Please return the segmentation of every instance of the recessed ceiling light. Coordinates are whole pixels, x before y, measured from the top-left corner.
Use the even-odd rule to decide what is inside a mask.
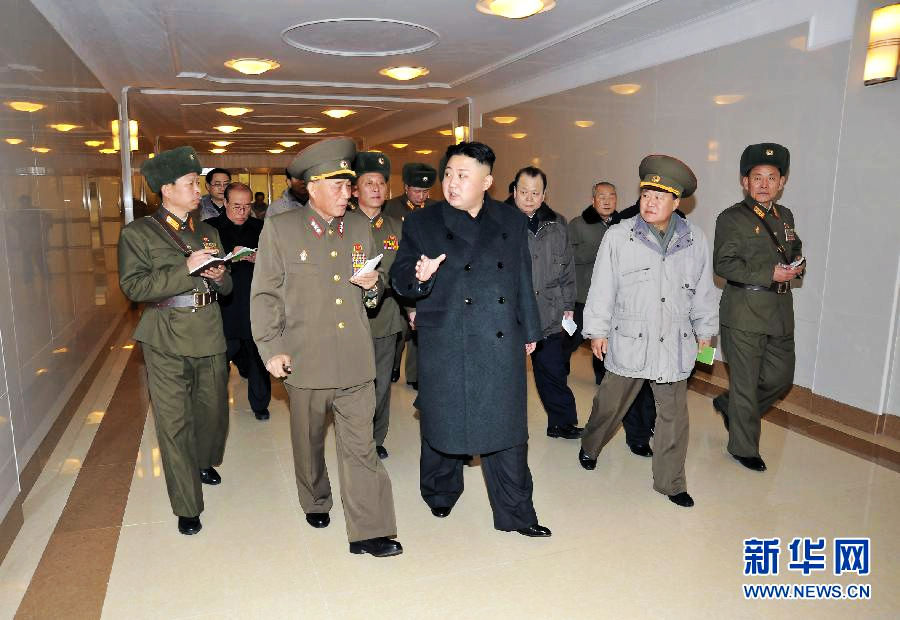
[[[286,148],[290,148],[300,143],[296,141],[295,141],[280,141],[278,144]]]
[[[440,130],[437,132],[441,135],[446,136],[452,136],[453,134],[452,130],[448,129],[443,129],[445,130]]]
[[[744,97],[744,95],[738,94],[725,94],[714,96],[713,101],[718,105],[729,105],[741,101]]]
[[[22,143],[24,139],[18,138],[7,138],[6,137],[5,142],[11,145],[17,145]]]
[[[227,152],[225,148],[214,148],[209,150],[211,151],[209,152],[216,154],[220,154],[225,153]]]
[[[105,149],[100,149],[99,152],[103,154],[112,154],[118,152],[116,149],[108,148],[103,148]]]
[[[106,141],[96,140],[88,140],[84,142],[84,144],[90,147],[98,147],[104,144],[105,142]]]
[[[430,154],[434,151],[430,149],[422,149],[420,150],[416,150],[415,152],[419,154],[426,155]]]
[[[556,4],[556,0],[478,0],[476,7],[478,11],[486,14],[490,14],[513,19],[518,19],[523,18],[553,9]]]
[[[218,147],[225,147],[233,143],[232,141],[218,140],[216,141],[211,141],[210,143]]]
[[[510,136],[511,137],[515,139],[522,139],[526,137],[528,133],[511,133]]]
[[[627,84],[614,84],[609,87],[611,91],[617,94],[622,95],[629,95],[633,94],[637,92],[641,89],[641,85],[637,84],[625,83]]]
[[[496,116],[491,119],[495,122],[499,124],[510,124],[516,121],[518,117],[512,116]]]
[[[354,110],[344,109],[330,109],[324,111],[323,114],[336,119],[341,119],[356,113]]]
[[[247,75],[259,75],[268,71],[279,68],[280,64],[276,61],[268,59],[246,58],[232,59],[225,62],[225,66]]]
[[[326,128],[322,127],[301,127],[297,129],[307,134],[316,134],[326,130]]]
[[[232,133],[237,131],[241,129],[241,127],[228,125],[220,125],[213,128],[223,133]]]
[[[397,149],[402,149],[408,146],[408,143],[393,143],[390,145]]]
[[[42,147],[36,147],[32,146],[30,150],[34,152],[40,153],[45,154],[43,153],[47,153],[51,150],[50,148]]]
[[[79,127],[81,126],[77,125],[66,123],[60,123],[56,124],[52,124],[48,126],[61,132],[67,132]]]
[[[583,128],[587,128],[592,127],[595,123],[594,121],[588,120],[576,120],[574,124],[578,127]]]
[[[25,101],[11,101],[6,104],[16,111],[29,112],[35,112],[43,109],[47,106],[43,104]]]
[[[408,81],[429,74],[429,70],[426,67],[399,66],[381,69],[378,74],[386,76],[399,81]]]
[[[217,112],[218,111],[229,116],[235,117],[243,115],[253,111],[253,109],[244,107],[223,107],[221,108],[217,108]]]
[[[279,154],[284,152],[284,149],[274,148],[272,149],[268,149],[268,152],[274,154]]]

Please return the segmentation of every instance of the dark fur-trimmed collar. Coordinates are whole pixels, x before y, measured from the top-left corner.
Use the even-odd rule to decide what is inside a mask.
[[[594,205],[590,205],[582,212],[582,216],[585,222],[590,225],[602,223],[603,219],[593,206]],[[611,216],[608,225],[613,225],[619,222],[621,219],[619,212],[614,211]]]

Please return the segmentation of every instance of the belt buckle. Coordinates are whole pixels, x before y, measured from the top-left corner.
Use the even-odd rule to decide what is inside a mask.
[[[201,307],[206,305],[205,297],[205,293],[199,292],[193,292],[193,303],[194,307]]]
[[[780,282],[777,284],[776,293],[779,294],[783,294],[787,293],[790,289],[790,282]]]

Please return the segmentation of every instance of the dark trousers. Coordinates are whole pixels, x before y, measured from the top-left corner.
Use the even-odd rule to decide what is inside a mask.
[[[538,523],[532,500],[533,484],[527,461],[527,443],[489,454],[480,455],[483,473],[490,503],[492,508],[495,528],[504,531],[511,531],[530,526]],[[420,489],[423,498],[430,508],[452,508],[463,492],[463,469],[466,455],[451,455],[435,450],[423,437],[421,443],[420,472]]]
[[[626,443],[630,446],[643,445],[649,444],[656,421],[656,411],[654,397],[649,381],[645,381],[633,402],[626,413],[622,423],[625,430]],[[581,331],[584,323],[584,304],[576,302],[574,320],[578,326],[575,334],[571,337],[565,336],[568,343],[568,356],[570,357],[584,341]],[[601,384],[606,371],[602,361],[591,355],[596,385]]]
[[[393,367],[393,371],[399,372],[401,365],[404,349],[406,350],[405,374],[407,383],[417,383],[418,379],[417,372],[417,332],[411,329],[407,323],[397,343]]]
[[[568,335],[563,331],[545,338],[538,342],[535,350],[531,356],[535,382],[540,399],[548,416],[548,426],[556,426],[577,425],[578,420],[574,395],[567,383],[567,365],[569,357],[567,346]]]
[[[399,334],[394,334],[381,338],[372,338],[375,356],[376,370],[375,386],[376,396],[376,403],[373,424],[373,433],[376,446],[383,446],[389,428],[390,414],[391,383],[390,378]]]
[[[248,385],[248,400],[253,411],[258,412],[266,410],[270,404],[271,394],[271,381],[269,373],[260,357],[258,350],[253,340],[237,339],[227,339],[226,344],[226,363],[234,361],[239,370],[243,369],[246,374]]]

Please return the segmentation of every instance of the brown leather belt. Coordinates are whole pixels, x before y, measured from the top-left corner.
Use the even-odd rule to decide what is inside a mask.
[[[727,282],[729,285],[748,290],[758,291],[773,292],[779,294],[785,294],[791,290],[790,282],[775,282],[768,286],[764,286],[745,284],[729,280]]]
[[[178,295],[153,303],[152,306],[158,308],[186,308],[184,307],[197,308],[208,305],[217,301],[217,294],[214,290],[207,292],[195,292],[190,294]]]

